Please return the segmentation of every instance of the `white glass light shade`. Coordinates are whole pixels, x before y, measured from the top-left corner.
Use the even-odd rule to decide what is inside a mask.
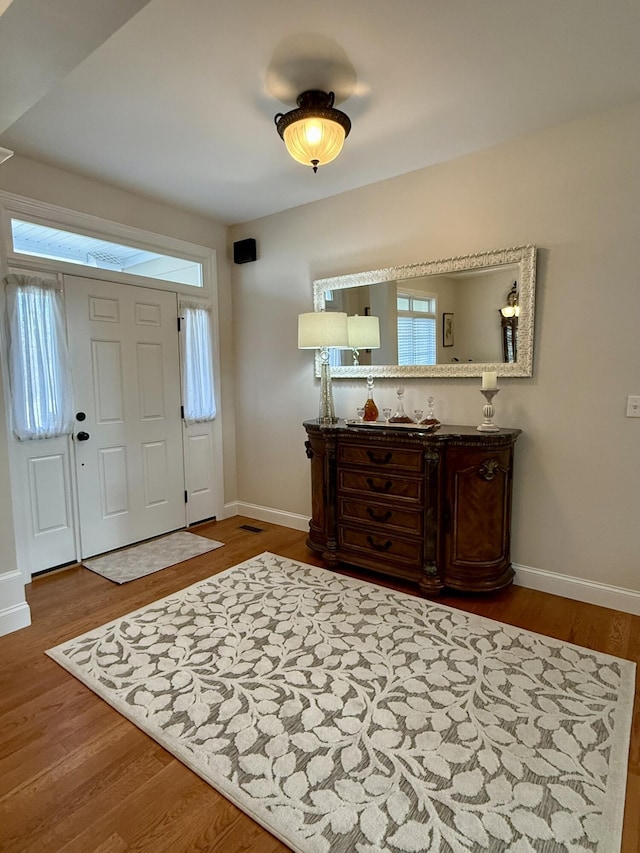
[[[347,314],[340,312],[312,312],[298,315],[298,349],[315,349],[326,347],[348,348],[349,344]]]
[[[278,113],[274,118],[277,130],[292,158],[303,165],[312,166],[314,172],[337,157],[351,128],[351,121],[345,113],[334,107],[335,93],[311,89],[303,92],[296,99],[297,108],[285,113]]]
[[[320,166],[325,165],[335,159],[342,149],[345,138],[345,130],[340,124],[325,118],[310,117],[294,122],[285,129],[283,138],[287,149],[293,159],[304,165]]]
[[[349,347],[353,349],[376,349],[380,347],[380,338],[379,317],[354,315],[348,317]]]
[[[519,317],[520,309],[518,305],[509,305],[501,308],[501,314],[506,318]]]

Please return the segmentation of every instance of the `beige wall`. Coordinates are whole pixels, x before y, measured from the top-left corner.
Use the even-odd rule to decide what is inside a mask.
[[[521,565],[640,591],[640,419],[625,418],[626,395],[640,393],[640,291],[637,260],[640,218],[640,103],[627,108],[574,122],[480,153],[236,227],[231,238],[256,237],[260,260],[233,269],[238,494],[246,502],[294,513],[310,514],[309,466],[304,451],[303,419],[316,417],[319,391],[313,376],[311,352],[296,350],[297,314],[311,309],[311,282],[315,278],[531,243],[539,247],[534,377],[500,381],[496,421],[524,430],[517,445],[512,560]],[[428,393],[436,396],[438,416],[447,423],[477,424],[481,417],[480,380],[407,380],[406,407],[424,406]],[[337,414],[350,417],[365,398],[365,383],[337,380],[333,383]],[[395,402],[393,381],[377,381],[375,396],[378,407]]]

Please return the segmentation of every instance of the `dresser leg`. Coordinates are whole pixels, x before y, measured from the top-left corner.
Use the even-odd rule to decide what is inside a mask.
[[[339,562],[336,555],[335,551],[327,550],[322,551],[322,559],[323,561],[329,569],[334,569],[338,566]]]
[[[422,574],[418,582],[418,588],[421,594],[426,597],[431,597],[439,595],[444,588],[444,584],[438,574],[435,563],[430,563],[425,566]]]

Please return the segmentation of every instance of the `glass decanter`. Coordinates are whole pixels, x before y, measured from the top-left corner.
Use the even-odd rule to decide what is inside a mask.
[[[425,418],[419,422],[423,425],[434,426],[440,425],[440,422],[435,416],[434,410],[435,398],[430,395],[427,399],[427,413]]]
[[[367,399],[364,406],[363,422],[375,422],[378,418],[378,408],[373,399],[373,387],[374,383],[372,376],[367,377]]]
[[[413,419],[408,415],[406,413],[404,409],[404,386],[397,387],[397,408],[395,414],[389,419],[389,423],[414,423]]]

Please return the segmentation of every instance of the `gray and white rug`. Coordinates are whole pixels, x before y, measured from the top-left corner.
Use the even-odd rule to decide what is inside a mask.
[[[267,553],[261,555],[47,651],[49,655],[295,851],[314,853],[446,853],[461,851],[613,853],[620,845],[636,664]]]
[[[111,552],[100,557],[83,561],[82,565],[94,572],[116,583],[121,584],[140,578],[207,552],[222,547],[224,543],[183,531],[181,531],[125,549]]]

